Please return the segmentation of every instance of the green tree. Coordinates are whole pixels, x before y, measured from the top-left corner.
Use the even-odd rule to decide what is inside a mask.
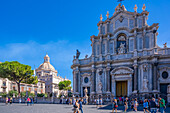
[[[59,82],[59,86],[58,84],[59,88],[59,90],[70,90],[71,88],[70,84],[71,86],[71,81],[67,80]]]
[[[23,92],[20,93],[21,97],[26,97],[26,92],[27,91]]]
[[[13,96],[14,93],[16,97],[18,94],[18,92],[14,90],[10,90],[12,91],[8,91],[10,92],[8,93],[10,97],[14,97]]]
[[[31,66],[22,64],[16,61],[12,61],[10,62],[6,61],[6,62],[0,64],[0,77],[4,78],[8,78],[9,80],[14,81],[17,83],[18,87],[18,93],[20,96],[20,83],[22,82],[31,84],[29,83],[37,83],[37,77],[33,77],[32,74],[33,76],[33,70],[31,70]]]

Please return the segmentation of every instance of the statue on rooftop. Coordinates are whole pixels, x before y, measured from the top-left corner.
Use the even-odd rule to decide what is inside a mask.
[[[80,53],[78,49],[75,51],[77,51],[76,55],[76,59],[78,59],[80,55]]]
[[[167,48],[167,43],[163,44],[164,46],[164,48]]]

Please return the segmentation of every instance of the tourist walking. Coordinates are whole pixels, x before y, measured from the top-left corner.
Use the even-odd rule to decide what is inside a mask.
[[[112,104],[113,110],[112,108],[112,113],[114,113],[114,109],[116,113],[117,113],[117,110],[118,106],[117,99],[114,99]]]
[[[164,113],[164,109],[166,108],[165,104],[165,100],[160,97],[159,96],[158,100],[160,111],[162,113]]]
[[[8,103],[8,97],[6,97],[6,106]]]
[[[31,96],[30,102],[31,100],[30,104],[31,102],[31,105],[34,105],[34,100]]]
[[[143,108],[144,112],[145,113],[146,110],[148,113],[149,113],[148,108],[148,103],[147,99],[145,99],[143,104]]]
[[[99,106],[99,99],[96,99],[96,108],[100,107]]]
[[[134,110],[134,99],[132,99],[130,105],[131,103],[131,109]]]
[[[102,104],[103,102],[101,97],[99,101],[100,106],[98,107],[102,107]]]
[[[157,107],[156,103],[155,98],[151,98],[153,99],[151,100],[149,106],[150,104],[150,109],[151,113],[156,113],[157,111]]]
[[[127,112],[128,106],[128,98],[127,96],[124,102],[125,110],[125,112]]]
[[[134,108],[135,112],[137,112],[138,102],[136,97],[134,103]]]
[[[30,99],[28,96],[27,101],[27,106],[30,105],[31,100]]]
[[[79,107],[78,100],[76,100],[74,106],[74,113],[79,113]]]
[[[83,108],[82,110],[83,106],[82,107],[83,103],[83,99],[81,99],[79,103],[79,109],[81,112],[82,113],[83,113]]]
[[[10,104],[12,104],[13,100],[11,96],[10,100]]]

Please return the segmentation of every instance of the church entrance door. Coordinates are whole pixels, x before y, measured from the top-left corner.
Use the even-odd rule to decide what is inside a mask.
[[[116,95],[117,97],[122,96],[127,96],[127,81],[116,81]]]
[[[161,96],[163,99],[167,100],[167,92],[168,84],[160,84],[160,88]]]

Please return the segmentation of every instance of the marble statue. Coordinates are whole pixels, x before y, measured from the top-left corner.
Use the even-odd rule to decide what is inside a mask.
[[[146,7],[144,3],[142,9],[144,12],[146,9]]]
[[[146,75],[143,80],[143,91],[148,91],[148,81],[146,77]]]
[[[98,91],[101,92],[102,92],[102,85],[101,80],[98,85]]]
[[[87,97],[87,92],[88,94],[87,86],[84,90],[85,97]]]
[[[78,49],[75,51],[77,51],[76,55],[76,59],[78,59],[80,55],[80,53]]]
[[[88,57],[88,55],[85,55],[86,60]]]
[[[137,8],[137,4],[136,6],[135,4],[134,11],[137,12],[138,6]]]
[[[121,43],[119,49],[118,48],[118,53],[121,54],[125,53],[125,44]]]
[[[164,46],[164,48],[167,48],[167,43],[163,44]]]

